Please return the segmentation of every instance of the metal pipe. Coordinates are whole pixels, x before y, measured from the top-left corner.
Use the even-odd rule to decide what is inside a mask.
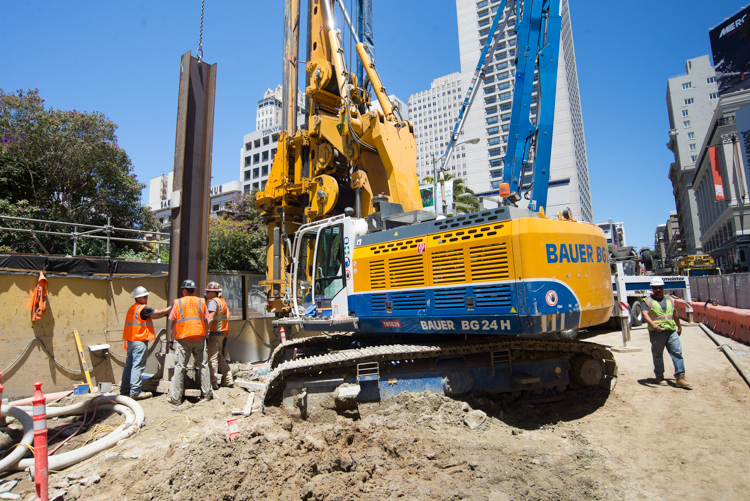
[[[36,222],[57,225],[62,225],[78,227],[91,228],[101,231],[107,228],[106,227],[76,223],[70,223],[61,221],[41,220],[0,215],[0,219],[13,220],[27,222]],[[160,232],[143,230],[137,230],[133,229],[112,227],[112,231],[120,231],[138,233],[146,233],[167,236],[169,236],[169,233]]]
[[[348,84],[346,65],[343,56],[343,49],[340,41],[338,37],[339,32],[335,29],[334,20],[331,4],[331,0],[323,0],[328,20],[329,32],[328,31],[329,42],[331,46],[331,57],[335,71],[340,95],[343,100],[347,96],[346,87]]]
[[[280,228],[276,225],[273,229],[273,280],[280,280],[281,254],[281,235]]]
[[[355,191],[355,202],[356,218],[359,219],[361,215],[361,211],[360,207],[361,203],[361,188],[356,188]]]
[[[750,387],[750,376],[741,366],[739,362],[734,355],[731,348],[726,344],[721,343],[717,336],[707,327],[703,323],[699,324],[701,328],[718,347],[720,347],[726,356],[744,380]]]
[[[299,42],[299,0],[285,0],[285,20],[283,66],[283,100],[282,129],[291,137],[296,132],[297,124],[298,66]]]

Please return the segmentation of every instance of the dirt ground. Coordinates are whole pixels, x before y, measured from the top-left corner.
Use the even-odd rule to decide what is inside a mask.
[[[687,325],[682,337],[688,378],[696,387],[691,391],[654,385],[648,332],[642,327],[632,331],[633,344],[643,351],[615,354],[620,374],[614,391],[606,398],[536,405],[516,404],[503,408],[486,399],[455,400],[431,394],[401,395],[395,402],[361,406],[358,419],[346,418],[321,408],[304,421],[278,408],[238,419],[241,435],[229,443],[226,421],[234,409],[242,409],[248,396],[245,390],[221,388],[215,401],[183,404],[177,412],[159,396],[142,402],[147,421],[145,429],[104,456],[68,472],[50,475],[50,484],[67,493],[63,499],[108,500],[233,500],[260,499],[338,500],[359,499],[511,500],[574,499],[747,499],[750,488],[750,427],[746,426],[750,404],[750,389],[725,357],[697,325]],[[33,486],[25,474],[16,473],[1,480],[20,479],[12,491],[33,500]],[[611,346],[621,346],[620,332],[594,331],[587,340]],[[726,340],[749,370],[749,347]],[[115,414],[99,424],[117,424],[121,419]],[[672,364],[665,352],[667,369]]]

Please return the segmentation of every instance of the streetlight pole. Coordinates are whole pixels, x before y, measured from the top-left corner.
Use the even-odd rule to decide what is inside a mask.
[[[436,196],[437,194],[437,172],[436,163],[442,159],[443,163],[440,170],[442,174],[445,170],[445,166],[450,157],[450,155],[456,147],[466,144],[476,144],[480,142],[480,138],[476,137],[471,138],[460,141],[452,145],[446,153],[440,156],[436,160],[433,152],[430,152],[432,158],[433,172],[433,181],[434,187],[433,196],[436,215],[438,213]],[[444,182],[444,178],[441,179],[442,199],[442,213],[447,214],[447,200],[445,195]]]

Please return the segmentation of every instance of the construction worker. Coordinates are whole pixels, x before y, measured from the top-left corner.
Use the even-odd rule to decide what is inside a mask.
[[[212,281],[207,284],[205,291],[208,313],[207,322],[208,326],[207,349],[211,382],[213,390],[218,389],[219,385],[233,387],[233,377],[230,369],[223,355],[223,341],[228,335],[229,326],[228,321],[229,316],[227,303],[221,296],[222,289],[218,282]],[[220,382],[218,375],[223,375]]]
[[[146,288],[139,286],[134,289],[131,297],[135,299],[135,303],[128,309],[123,332],[123,338],[127,346],[126,360],[120,385],[120,394],[138,400],[151,397],[153,393],[141,391],[142,374],[146,364],[148,342],[155,339],[155,331],[151,320],[164,317],[170,312],[171,306],[161,310],[157,310],[147,305],[149,293]]]
[[[175,345],[174,373],[171,381],[168,402],[174,405],[181,405],[184,392],[184,385],[185,365],[192,353],[195,368],[199,371],[203,398],[210,401],[213,397],[207,361],[206,348],[206,325],[207,307],[204,299],[195,296],[196,284],[190,279],[183,281],[181,288],[181,297],[175,300],[169,319],[171,320],[170,341],[178,341]]]
[[[668,384],[664,377],[664,370],[663,353],[665,346],[672,359],[675,369],[674,375],[676,379],[675,384],[678,388],[692,389],[692,385],[686,380],[684,363],[680,339],[681,329],[680,320],[671,298],[664,294],[664,282],[659,276],[651,280],[652,295],[643,299],[644,306],[642,310],[643,317],[648,324],[656,381],[660,385],[666,386]]]

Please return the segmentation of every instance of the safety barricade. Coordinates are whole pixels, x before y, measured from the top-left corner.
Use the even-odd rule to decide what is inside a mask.
[[[677,298],[673,298],[672,301],[680,319],[687,320],[686,308],[684,300]]]
[[[716,330],[717,317],[716,316],[716,307],[710,304],[704,308],[703,317],[702,323],[710,329],[714,331]]]
[[[692,306],[693,306],[693,323],[703,323],[705,308],[704,303],[694,302]]]
[[[734,337],[736,327],[735,308],[720,306],[713,307],[716,320],[714,331],[729,337]]]
[[[744,309],[734,309],[734,314],[736,321],[736,327],[734,335],[734,339],[738,340],[744,343],[750,344],[750,310]]]

